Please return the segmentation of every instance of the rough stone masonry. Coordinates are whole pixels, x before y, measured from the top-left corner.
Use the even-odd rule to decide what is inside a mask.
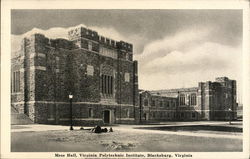
[[[81,27],[69,31],[68,36],[70,40],[60,39],[50,39],[40,34],[34,34],[29,37],[23,38],[21,50],[12,55],[12,91],[11,96],[12,106],[20,113],[27,114],[35,123],[58,124],[69,124],[70,116],[69,94],[73,94],[73,119],[74,125],[85,125],[121,123],[134,123],[136,118],[135,111],[138,107],[138,90],[137,61],[133,61],[133,45],[126,42],[116,41],[100,36],[97,32]]]

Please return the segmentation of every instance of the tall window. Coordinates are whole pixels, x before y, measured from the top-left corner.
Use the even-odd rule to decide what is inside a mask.
[[[168,107],[170,106],[170,101],[165,101],[165,106]]]
[[[190,104],[192,105],[196,105],[196,94],[191,94],[190,101],[191,99]]]
[[[88,117],[91,118],[93,117],[93,109],[92,108],[88,108]]]
[[[129,109],[126,109],[126,115],[129,119],[130,115]]]
[[[163,102],[161,100],[159,103],[160,108],[161,107],[163,106]]]
[[[12,73],[12,91],[13,93],[18,92],[20,92],[20,71],[16,71]]]
[[[196,117],[196,113],[194,112],[192,112],[192,118],[195,118]]]
[[[174,101],[172,101],[172,107],[176,107],[176,102]]]
[[[102,84],[101,90],[102,94],[108,94],[112,95],[113,93],[113,77],[111,76],[106,75],[102,75],[101,78],[101,86]]]
[[[180,105],[185,105],[185,96],[186,95],[182,94],[180,96]]]
[[[154,106],[155,106],[155,100],[152,100],[152,101],[151,105]]]
[[[54,105],[50,105],[49,108],[49,118],[53,119],[54,117]]]
[[[184,118],[184,113],[182,112],[180,116],[182,117],[180,118]]]
[[[144,106],[148,106],[148,99],[145,99],[144,102]]]

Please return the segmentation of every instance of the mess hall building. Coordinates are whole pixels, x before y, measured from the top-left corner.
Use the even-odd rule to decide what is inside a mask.
[[[217,77],[214,82],[209,81],[205,82],[199,82],[198,87],[175,89],[164,90],[146,91],[140,91],[139,96],[140,100],[139,105],[139,120],[142,122],[169,121],[173,121],[202,120],[236,120],[237,118],[236,86],[236,81],[230,79],[226,77]]]
[[[72,116],[74,125],[94,125],[147,122],[168,121],[199,120],[225,120],[236,119],[237,115],[236,90],[236,81],[225,77],[216,78],[214,82],[209,81],[205,82],[199,82],[198,87],[165,90],[147,91],[138,91],[138,62],[133,60],[133,45],[123,41],[117,41],[101,36],[95,31],[82,27],[76,27],[68,32],[68,39],[50,39],[41,34],[33,34],[23,39],[20,50],[11,53],[11,110],[16,113],[15,115],[21,114],[26,117],[34,123],[53,124],[69,124],[71,117],[70,108],[69,95],[73,94],[72,105]]]
[[[73,108],[73,123],[76,125],[86,125],[122,123],[134,123],[136,116],[136,106],[138,106],[138,86],[137,61],[133,61],[133,45],[123,41],[117,41],[101,36],[95,31],[83,27],[79,27],[68,31],[68,39],[50,39],[41,34],[34,34],[23,39],[20,50],[11,54],[11,108],[20,113],[27,115],[34,123],[53,124],[67,124],[70,120],[70,111],[69,94],[73,95],[72,110]]]

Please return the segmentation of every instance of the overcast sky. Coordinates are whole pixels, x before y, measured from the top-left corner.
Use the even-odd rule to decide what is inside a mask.
[[[104,35],[114,39],[128,41],[134,45],[134,57],[139,63],[139,88],[150,90],[189,87],[193,87],[197,86],[199,81],[203,81],[214,80],[215,77],[224,76],[237,80],[239,89],[238,92],[241,91],[241,86],[242,80],[241,76],[242,52],[242,10],[12,10],[11,14],[12,18],[11,31],[12,35],[20,35],[34,28],[38,28],[43,30],[47,30],[47,35],[53,37],[65,37],[67,34],[66,29],[81,24],[95,30]]]

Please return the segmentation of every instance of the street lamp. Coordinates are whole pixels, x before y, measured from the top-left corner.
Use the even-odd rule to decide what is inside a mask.
[[[70,130],[73,130],[72,117],[72,102],[73,96],[70,92],[69,96],[70,106]]]
[[[228,109],[229,113],[229,123],[231,126],[231,119],[232,121],[231,117],[232,112],[231,114],[232,111],[231,108]]]

